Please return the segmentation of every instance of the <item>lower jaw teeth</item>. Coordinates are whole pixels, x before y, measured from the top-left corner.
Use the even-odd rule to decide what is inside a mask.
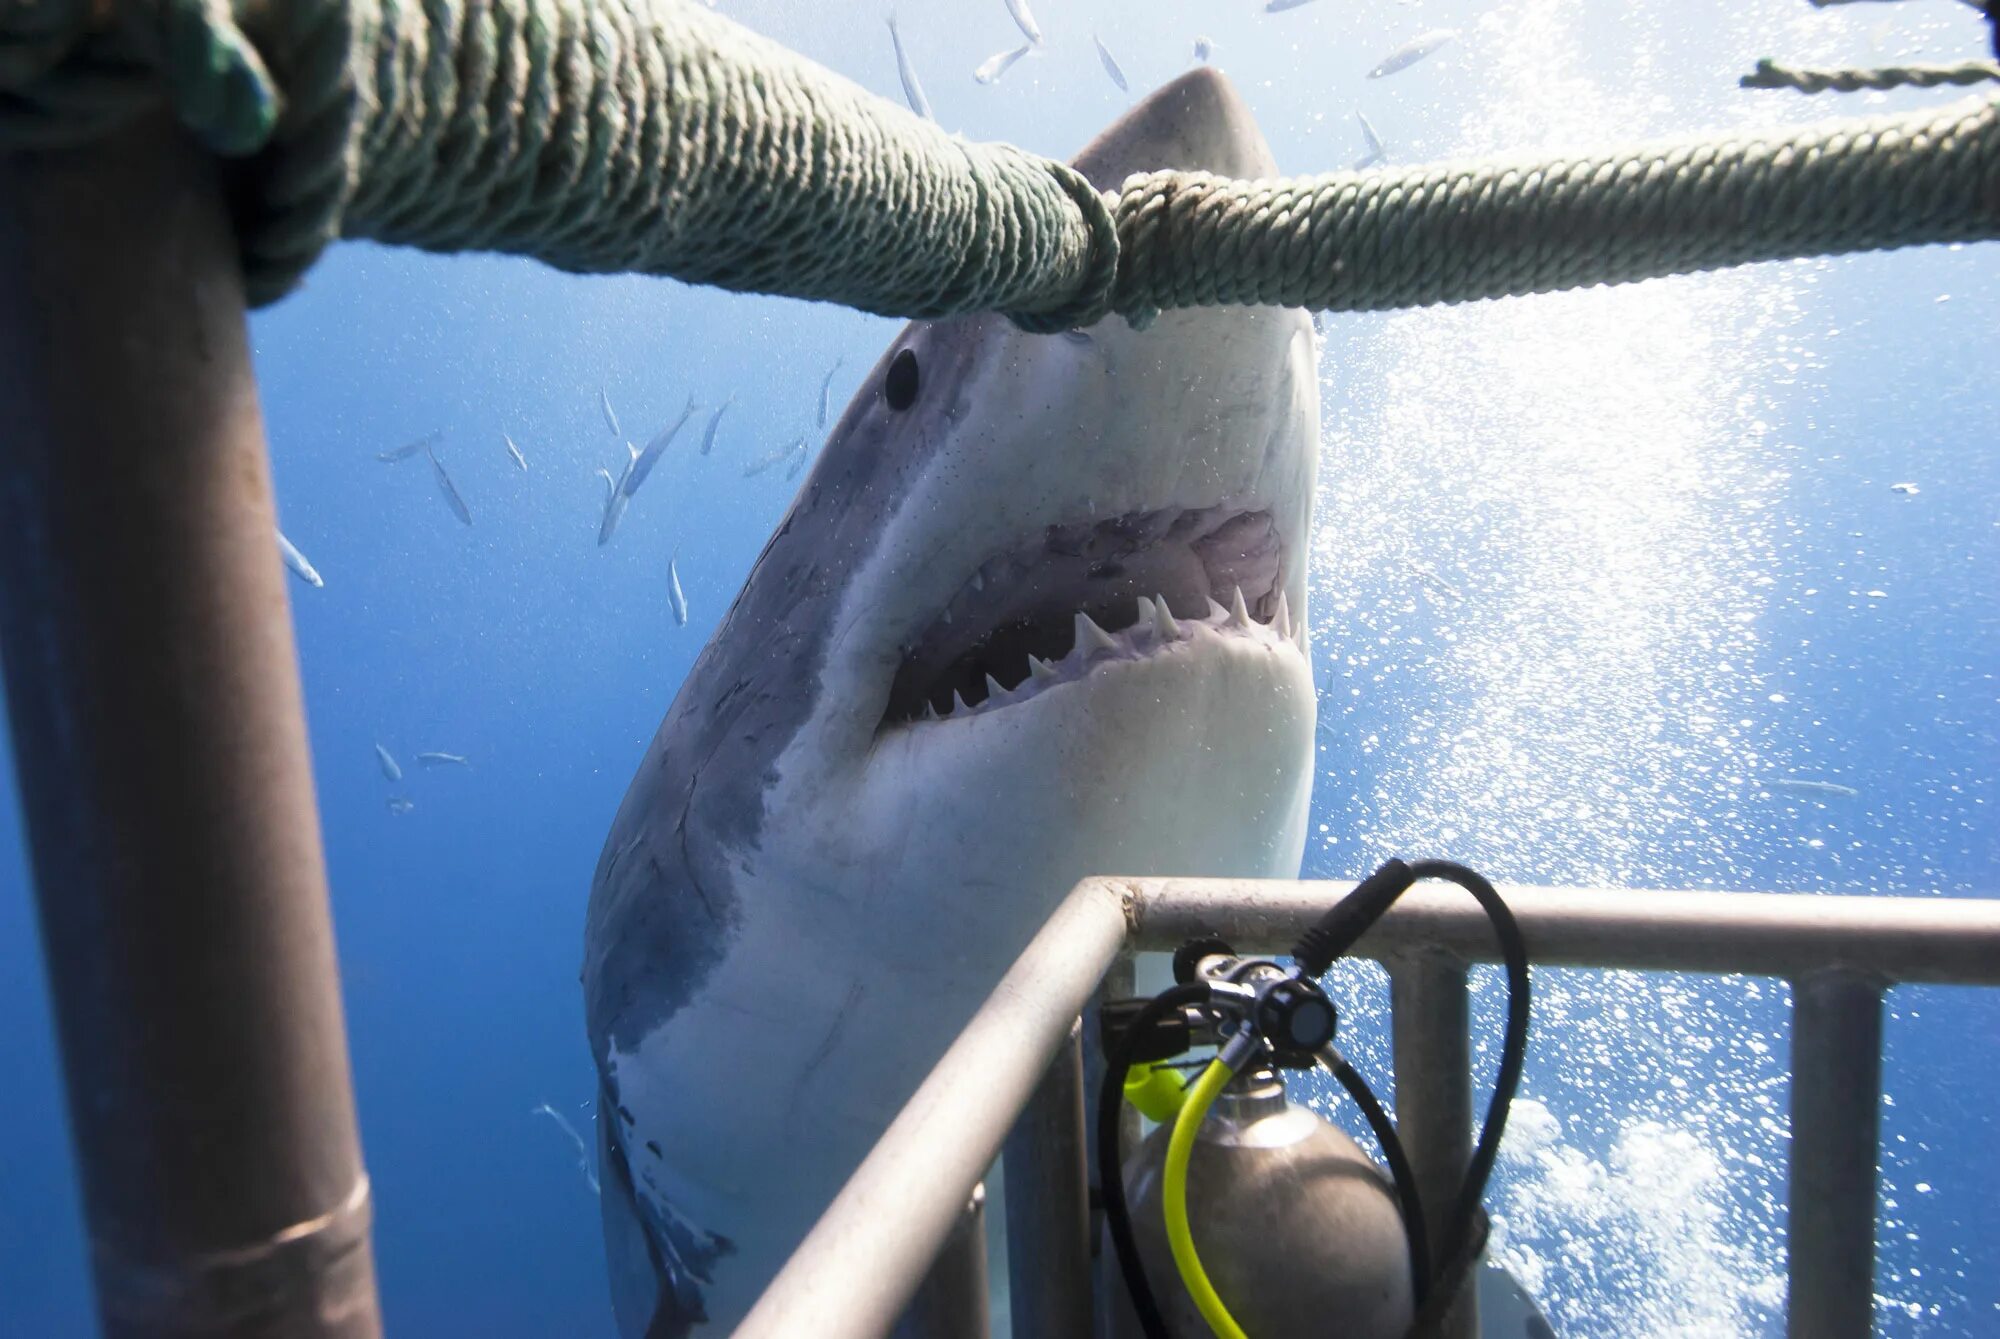
[[[948,709],[941,711],[926,699],[922,718],[927,721],[949,719],[1023,701],[1052,686],[1084,678],[1094,663],[1138,659],[1163,647],[1200,636],[1225,634],[1251,637],[1273,648],[1289,643],[1304,651],[1304,622],[1293,625],[1285,593],[1280,590],[1271,619],[1263,623],[1252,617],[1239,587],[1227,607],[1210,598],[1208,616],[1200,619],[1175,619],[1163,597],[1138,597],[1138,616],[1131,626],[1118,633],[1108,632],[1081,610],[1075,615],[1073,648],[1068,655],[1054,662],[1029,654],[1027,677],[1010,690],[999,683],[990,672],[985,675],[986,697],[976,706],[967,704],[955,690]]]

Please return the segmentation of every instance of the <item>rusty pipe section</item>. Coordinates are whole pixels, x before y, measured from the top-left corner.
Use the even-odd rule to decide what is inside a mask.
[[[361,1164],[301,696],[234,242],[214,166],[164,114],[77,149],[0,156],[0,649],[103,1331],[113,1337],[377,1336],[368,1182]]]

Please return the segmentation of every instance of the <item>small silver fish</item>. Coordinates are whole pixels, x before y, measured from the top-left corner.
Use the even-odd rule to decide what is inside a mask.
[[[621,492],[616,481],[606,469],[600,468],[596,473],[604,481],[606,493],[598,540],[599,547],[605,545],[616,529],[629,501],[629,497]],[[630,460],[636,459],[637,450],[631,443],[627,443],[629,468]]]
[[[1921,490],[1915,482],[1899,482],[1889,485],[1891,491],[1907,496],[1917,495]]]
[[[900,80],[909,107],[917,115],[926,119],[935,119],[917,77],[916,72],[902,44],[894,13],[887,15],[887,24],[892,37]]]
[[[844,362],[844,355],[828,371],[823,379],[819,399],[816,425],[823,429],[827,424],[830,412],[830,387],[832,379]]]
[[[1451,42],[1457,35],[1455,30],[1441,29],[1425,33],[1387,55],[1365,77],[1372,79],[1385,77],[1407,68]]]
[[[787,481],[794,479],[801,473],[811,457],[805,439],[801,438],[784,476]]]
[[[322,577],[310,562],[288,539],[281,531],[277,531],[276,536],[280,551],[286,566],[299,578],[314,588],[323,588],[324,584]]]
[[[503,441],[509,455],[518,468],[524,472],[528,471],[528,464],[524,456],[509,434],[503,433]]]
[[[728,397],[712,414],[706,426],[699,452],[701,456],[708,456],[712,450],[720,423],[727,409],[733,404],[734,396],[733,391]]]
[[[691,395],[680,416],[658,434],[633,460],[619,486],[622,493],[629,497],[633,496],[653,470],[671,442],[699,406]]]
[[[995,83],[1011,66],[1034,49],[1032,42],[1011,50],[1000,52],[989,58],[974,71],[974,78],[979,84],[988,85]]]
[[[1356,116],[1362,132],[1367,151],[1365,155],[1355,163],[1352,170],[1360,171],[1383,162],[1386,158],[1386,150],[1375,129],[1363,113],[1357,111]]]
[[[686,626],[688,621],[688,604],[677,571],[677,554],[669,560],[669,603],[677,626],[682,627]]]
[[[470,767],[469,759],[465,756],[439,751],[427,751],[416,754],[417,761],[427,768],[447,766]]]
[[[430,460],[433,466],[435,479],[441,492],[456,517],[466,526],[472,526],[472,519],[465,503],[442,465],[433,452],[429,452]]]
[[[1192,54],[1194,62],[1204,64],[1209,62],[1213,55],[1214,45],[1211,39],[1204,35],[1199,35],[1194,39]]]
[[[1421,563],[1411,562],[1408,567],[1424,584],[1428,585],[1455,600],[1464,600],[1464,593],[1440,576],[1437,572]]]
[[[1859,793],[1858,789],[1843,784],[1813,779],[1784,777],[1780,778],[1767,778],[1763,783],[1768,789],[1827,798],[1857,798]]]
[[[545,1114],[558,1125],[576,1147],[580,1173],[593,1194],[601,1194],[600,1182],[590,1163],[589,1155],[583,1139],[567,1119],[545,1101],[532,1110],[531,1115]],[[713,0],[710,0],[710,8],[714,7]]]
[[[1125,75],[1118,63],[1098,36],[1093,33],[1093,40],[1102,65],[1107,75],[1120,91],[1129,93],[1129,86]]]
[[[600,469],[598,473],[606,482],[607,493],[598,541],[599,547],[607,544],[618,525],[630,501],[658,463],[670,443],[699,406],[691,395],[679,417],[659,433],[643,451],[627,441],[628,460],[620,477],[614,481],[608,471]]]
[[[401,816],[411,813],[415,807],[414,801],[407,797],[401,796],[391,796],[385,802],[387,809],[392,815]]]
[[[621,439],[623,434],[616,415],[608,400],[608,396],[604,387],[600,385],[600,408],[602,417],[609,431],[614,439]]]
[[[781,450],[746,465],[743,470],[743,477],[754,477],[786,461],[796,453],[803,451],[806,439],[802,436]]]
[[[409,458],[419,452],[426,450],[441,438],[441,431],[435,431],[418,439],[387,451],[378,453],[377,460],[386,463],[395,463]]]
[[[393,756],[379,742],[374,747],[380,769],[385,778],[391,782],[401,781],[404,775],[402,769]]]
[[[1031,46],[1040,46],[1043,42],[1043,35],[1027,7],[1026,0],[1005,0],[1006,6],[1011,16]]]

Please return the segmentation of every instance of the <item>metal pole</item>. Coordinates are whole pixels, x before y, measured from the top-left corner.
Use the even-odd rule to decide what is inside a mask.
[[[1387,960],[1391,991],[1396,1126],[1413,1169],[1428,1228],[1433,1259],[1442,1265],[1452,1225],[1451,1217],[1472,1151],[1469,1016],[1466,963],[1443,953],[1412,953]],[[1476,1269],[1439,1331],[1439,1339],[1476,1339],[1479,1333]]]
[[[893,1339],[991,1339],[985,1224],[985,1189],[977,1185],[958,1222],[949,1235],[892,1333]]]
[[[368,1230],[369,1196],[356,1132],[307,747],[235,246],[213,165],[161,114],[81,148],[0,157],[0,647],[103,1327],[110,1336],[373,1336],[379,1332]]]
[[[1087,1339],[1092,1329],[1093,1304],[1080,1024],[1057,1054],[1009,1136],[1003,1152],[1012,1332],[1016,1339]]]
[[[2000,900],[1941,896],[1873,897],[1499,886],[1531,946],[1535,965],[1800,977],[1832,965],[1853,965],[1893,982],[2000,986]],[[1241,952],[1285,952],[1318,916],[1354,886],[1349,883],[1167,878],[1103,880],[1131,899],[1136,950],[1171,949],[1192,936],[1222,932]],[[1501,956],[1490,925],[1476,903],[1457,889],[1417,887],[1411,890],[1353,947],[1352,956],[1382,959],[1407,952],[1435,949],[1470,962],[1495,962]]]
[[[1795,1339],[1866,1339],[1872,1332],[1875,1222],[1882,1035],[1882,983],[1876,978],[1844,969],[1832,969],[1800,979],[1794,987],[1789,1188],[1787,1333]]]
[[[819,1339],[872,1339],[886,1331],[904,1308],[1025,1105],[1123,942],[1127,924],[1123,900],[1114,889],[1088,881],[1077,886],[1051,916],[901,1111],[736,1330],[736,1339],[789,1339],[807,1333]]]

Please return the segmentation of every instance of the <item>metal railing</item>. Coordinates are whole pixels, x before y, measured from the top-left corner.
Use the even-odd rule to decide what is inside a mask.
[[[1076,1020],[1098,990],[1129,994],[1131,952],[1170,949],[1197,935],[1221,934],[1243,953],[1280,953],[1352,884],[1240,880],[1089,878],[1072,890],[898,1116],[736,1332],[765,1339],[805,1333],[859,1339],[888,1332],[965,1216],[968,1200],[1005,1144],[1010,1283],[1015,1335],[1052,1339],[1092,1334],[1082,1074]],[[2000,901],[1502,887],[1538,966],[1744,974],[1786,978],[1793,986],[1788,1332],[1795,1339],[1865,1339],[1871,1327],[1883,992],[1899,983],[2000,986]],[[1412,888],[1353,950],[1389,970],[1398,1123],[1427,1209],[1448,1202],[1470,1154],[1472,1124],[1467,970],[1498,956],[1480,908],[1455,890]],[[985,1297],[963,1297],[955,1334],[985,1334]],[[1450,1324],[1455,1339],[1478,1334],[1471,1289]]]

